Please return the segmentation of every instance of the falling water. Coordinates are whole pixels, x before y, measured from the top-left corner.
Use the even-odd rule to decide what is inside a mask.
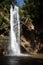
[[[20,54],[20,25],[19,16],[18,12],[19,14],[18,7],[16,5],[13,10],[13,7],[11,5],[10,14],[10,28],[11,26],[10,33],[10,48],[9,46],[10,50],[10,55],[16,55]]]
[[[11,5],[10,14],[10,43],[8,48],[9,52],[10,57],[11,56],[16,56],[14,55],[19,56],[30,56],[27,54],[22,54],[20,50],[20,26],[19,13],[19,8],[16,6],[14,6],[14,10],[12,6]]]

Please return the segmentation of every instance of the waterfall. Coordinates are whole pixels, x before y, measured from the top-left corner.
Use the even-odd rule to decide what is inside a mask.
[[[16,6],[14,6],[14,10],[12,6],[11,5],[10,12],[10,41],[8,49],[9,51],[8,55],[12,56],[16,56],[14,55],[19,56],[30,56],[27,54],[22,54],[20,48],[20,26],[19,13],[19,8]]]
[[[9,45],[10,53],[8,54],[13,55],[19,55],[20,53],[20,27],[19,14],[19,10],[17,6],[14,6],[14,10],[12,6],[11,5],[10,14],[10,47]]]

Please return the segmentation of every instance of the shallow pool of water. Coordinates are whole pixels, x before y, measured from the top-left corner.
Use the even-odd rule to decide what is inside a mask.
[[[37,65],[38,64],[43,65],[43,60],[39,59],[41,60],[38,59],[36,59],[29,57],[23,57],[17,56],[19,57],[13,56],[0,56],[0,65]]]

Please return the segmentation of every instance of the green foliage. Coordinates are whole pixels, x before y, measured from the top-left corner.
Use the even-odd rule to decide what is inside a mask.
[[[10,4],[11,4],[10,0],[0,0],[0,12],[2,12],[5,17],[9,19],[10,17]],[[0,29],[5,22],[5,26],[6,24],[6,22],[0,15]]]
[[[23,12],[25,16],[30,16],[30,18],[34,18],[37,17],[38,19],[39,15],[39,7],[40,3],[39,0],[27,0],[29,1],[24,0],[24,4],[22,8],[22,10],[25,12]]]
[[[27,19],[28,18],[28,22],[27,22],[28,23],[28,22],[32,22],[32,21],[34,22],[37,23],[36,25],[40,25],[41,20],[43,20],[43,1],[42,0],[24,0],[24,3],[23,6],[21,7],[21,9],[20,9],[20,16],[22,18],[23,17]],[[29,21],[29,20],[31,20]],[[40,21],[40,22],[39,21]],[[39,22],[39,23],[38,22]],[[42,24],[41,25],[42,25]],[[29,26],[29,25],[28,26]]]
[[[9,15],[10,5],[10,0],[3,0],[0,5],[0,9],[1,9],[5,16]]]

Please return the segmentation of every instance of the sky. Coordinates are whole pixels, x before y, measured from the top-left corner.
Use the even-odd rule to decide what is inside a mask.
[[[22,6],[23,4],[23,0],[17,0],[19,6]]]
[[[24,5],[23,4],[23,1],[25,0],[15,0],[17,1],[17,5],[20,6]],[[12,4],[14,4],[14,0],[11,0]]]

